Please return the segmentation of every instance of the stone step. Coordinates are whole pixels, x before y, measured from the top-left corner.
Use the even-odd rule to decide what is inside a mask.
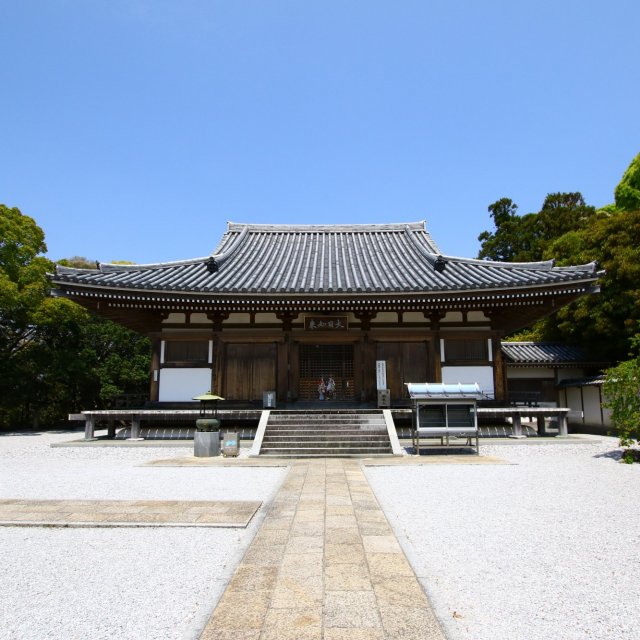
[[[281,425],[274,428],[268,424],[269,429],[274,432],[305,433],[303,432],[314,433],[319,433],[323,432],[332,433],[346,433],[350,432],[359,433],[370,433],[374,432],[387,433],[386,425],[347,425],[338,428],[334,427],[326,427],[310,425]]]
[[[388,424],[383,420],[306,420],[302,417],[288,420],[269,420],[269,424],[276,425],[298,424],[315,425],[330,425],[338,427],[345,424]]]
[[[275,454],[269,453],[261,453],[260,455],[265,457],[280,458],[348,458],[352,457],[356,458],[363,457],[371,458],[378,457],[382,458],[387,457],[393,457],[392,452],[376,453],[351,453],[347,452],[331,453],[324,452],[322,453],[312,453],[296,452],[294,453],[279,453]]]
[[[296,423],[331,424],[356,423],[358,424],[362,423],[377,422],[383,423],[386,421],[381,417],[374,417],[364,420],[355,419],[351,417],[347,417],[336,419],[308,419],[304,416],[297,416],[284,419],[270,417],[270,422],[279,424],[283,424],[292,422]]]
[[[389,434],[385,431],[293,431],[283,431],[267,431],[264,435],[265,438],[269,437],[285,439],[286,438],[303,439],[307,440],[310,438],[333,438],[336,440],[342,440],[345,438],[354,438],[357,440],[366,440],[374,438],[388,438]]]
[[[270,412],[259,455],[279,457],[332,457],[383,455],[391,455],[392,452],[385,420],[380,412],[366,413],[322,413],[290,412],[284,413]]]
[[[272,448],[261,450],[260,455],[285,456],[309,456],[314,455],[320,457],[331,455],[349,455],[358,456],[356,455],[392,454],[390,447],[362,448],[328,448],[323,447],[319,448]]]
[[[281,448],[285,447],[302,448],[306,449],[311,448],[341,448],[341,449],[354,447],[359,449],[368,448],[389,447],[389,443],[381,440],[376,442],[368,443],[349,441],[322,441],[315,440],[307,442],[291,441],[279,442],[263,441],[262,446],[264,450],[272,448]]]
[[[383,415],[381,412],[367,413],[368,414],[362,413],[338,412],[333,413],[327,412],[328,413],[312,412],[288,412],[278,413],[272,410],[270,412],[270,416],[280,418],[285,418],[300,416],[304,416],[311,419],[340,418],[345,418],[365,419],[373,417],[379,417]]]
[[[298,440],[303,440],[316,439],[320,440],[333,439],[337,440],[352,439],[359,441],[365,441],[384,439],[388,439],[387,432],[378,431],[380,432],[347,432],[343,433],[327,432],[266,432],[263,439],[271,438],[281,440],[291,439]]]

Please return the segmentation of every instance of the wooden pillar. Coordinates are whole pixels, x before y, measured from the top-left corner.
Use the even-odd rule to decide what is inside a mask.
[[[354,314],[360,322],[361,337],[357,345],[359,353],[353,355],[357,357],[354,366],[357,364],[357,370],[354,368],[354,376],[356,387],[355,391],[356,397],[365,402],[376,399],[375,378],[375,343],[370,338],[371,322],[378,312],[368,311],[359,311]]]
[[[284,338],[284,342],[278,345],[277,356],[277,397],[280,402],[289,402],[297,398],[297,386],[298,382],[297,371],[297,360],[294,365],[293,359],[296,355],[292,346],[291,334],[293,321],[297,318],[299,314],[294,312],[286,311],[275,314],[282,323],[282,327]]]
[[[291,395],[289,391],[290,359],[290,333],[284,333],[284,341],[277,344],[277,359],[276,382],[276,397],[279,402],[286,402]]]
[[[211,376],[209,388],[213,394],[220,395],[217,391],[217,370],[216,370],[218,358],[218,351],[220,347],[219,332],[213,331],[210,339],[212,343],[212,355],[210,364],[211,370]]]
[[[159,334],[150,336],[151,340],[152,349],[150,371],[150,393],[149,397],[150,401],[155,402],[159,401],[160,371],[160,360],[161,340]]]
[[[501,348],[501,341],[499,337],[494,337],[492,340],[492,344],[494,368],[494,399],[498,401],[504,401],[507,396],[507,390],[505,370],[505,365]]]
[[[439,311],[434,311],[429,316],[432,333],[431,341],[433,354],[433,364],[432,369],[434,382],[442,382],[442,371],[441,348],[440,339],[441,341],[440,326],[440,321],[443,316],[443,313]]]
[[[228,312],[216,312],[207,314],[208,319],[213,323],[212,327],[213,353],[213,361],[211,364],[212,373],[211,388],[211,392],[216,395],[223,396],[224,364],[224,345],[220,338],[222,331],[223,321],[230,316]]]

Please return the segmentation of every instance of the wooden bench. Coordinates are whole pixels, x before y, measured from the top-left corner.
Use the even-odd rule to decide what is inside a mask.
[[[131,435],[130,440],[140,440],[141,422],[187,422],[195,428],[195,421],[201,417],[200,410],[194,409],[174,409],[170,410],[150,409],[144,409],[120,410],[113,409],[109,410],[92,410],[84,411],[78,414],[70,414],[68,420],[85,420],[85,440],[95,440],[96,422],[105,420],[108,424],[108,437],[115,438],[115,422],[125,421],[131,424]],[[237,420],[247,419],[258,420],[261,414],[261,410],[254,411],[250,410],[230,410],[224,409],[217,412],[219,418],[233,418]]]
[[[558,437],[568,437],[568,431],[567,416],[570,408],[555,407],[482,407],[477,410],[479,417],[493,419],[503,419],[508,418],[512,419],[513,427],[513,434],[509,437],[516,438],[523,438],[521,421],[523,417],[534,418],[537,420],[538,430],[538,435],[547,435],[545,421],[545,419],[554,418],[558,420]]]

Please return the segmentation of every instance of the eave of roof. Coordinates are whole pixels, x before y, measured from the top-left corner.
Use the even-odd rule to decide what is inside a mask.
[[[524,341],[516,342],[503,341],[500,346],[507,365],[514,366],[592,366],[602,365],[605,363],[589,361],[583,350],[578,347],[570,346],[562,344]]]
[[[74,287],[132,292],[189,293],[204,295],[312,296],[317,295],[438,295],[509,291],[572,285],[588,288],[599,276],[594,263],[572,267],[554,267],[552,261],[532,263],[502,263],[441,255],[422,222],[383,225],[246,225],[228,222],[228,228],[214,254],[203,258],[144,265],[123,265],[101,264],[98,271],[58,267],[51,280],[63,288]],[[444,270],[437,270],[437,260],[444,261]],[[208,268],[214,260],[215,270]]]
[[[563,380],[557,384],[558,389],[574,387],[595,386],[601,386],[605,384],[606,376],[602,375],[594,376],[576,379],[569,379]]]

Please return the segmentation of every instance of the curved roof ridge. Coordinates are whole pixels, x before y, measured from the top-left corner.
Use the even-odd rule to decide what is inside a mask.
[[[240,232],[237,238],[234,239],[231,244],[226,250],[219,253],[214,253],[209,257],[214,259],[220,265],[230,258],[233,254],[237,252],[242,245],[248,233],[248,227],[244,227]]]
[[[426,224],[424,220],[415,222],[393,223],[381,223],[367,224],[363,223],[345,224],[263,224],[227,222],[227,232],[237,232],[246,229],[250,232],[298,233],[339,232],[359,232],[392,231],[402,232],[408,227],[413,230],[426,232]]]
[[[186,266],[199,263],[208,259],[208,257],[193,258],[181,260],[155,263],[118,264],[98,262],[98,269],[90,269],[70,267],[60,265],[56,265],[56,274],[91,273],[100,272],[104,273],[138,271],[165,268],[169,268],[179,266]]]
[[[532,262],[512,262],[488,260],[483,259],[462,257],[447,255],[443,254],[442,257],[447,260],[455,261],[460,263],[475,264],[491,266],[509,267],[548,270],[554,267],[554,259],[549,260]]]
[[[431,249],[435,249],[437,251],[429,251],[419,239],[412,229],[407,224],[404,229],[408,236],[411,242],[420,254],[421,254],[432,266],[441,254],[437,250],[438,248],[432,240],[426,229],[422,229],[427,237],[425,238]]]
[[[577,265],[559,266],[555,267],[558,271],[562,270],[563,271],[573,271],[577,269],[584,269],[588,267],[595,271],[598,265],[596,261],[592,261],[581,265]],[[601,272],[604,273],[604,271]]]

